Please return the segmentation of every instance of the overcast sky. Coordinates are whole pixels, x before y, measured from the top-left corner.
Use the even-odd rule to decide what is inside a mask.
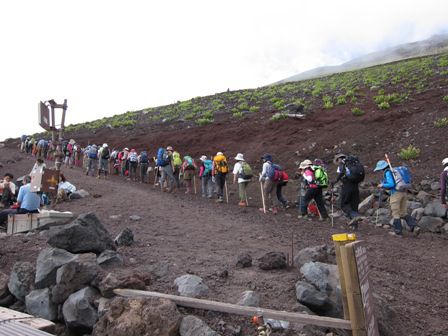
[[[259,87],[319,66],[340,64],[360,55],[403,43],[425,39],[436,33],[448,33],[448,0],[385,1],[283,0],[279,1],[249,0],[205,1],[71,0],[4,0],[0,6],[0,88],[2,125],[0,133],[0,140],[42,130],[37,123],[37,103],[41,100],[55,99],[59,103],[68,98],[67,124],[87,121],[143,108],[169,104],[177,101],[224,91]]]

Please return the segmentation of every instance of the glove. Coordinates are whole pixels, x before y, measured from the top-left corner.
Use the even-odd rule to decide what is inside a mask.
[[[215,176],[212,176],[212,182],[215,183],[216,181]]]

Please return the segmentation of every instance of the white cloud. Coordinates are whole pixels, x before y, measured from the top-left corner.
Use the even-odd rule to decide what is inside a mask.
[[[0,55],[0,90],[2,97],[2,116],[10,118],[8,131],[1,130],[0,139],[40,130],[37,124],[37,101],[53,98],[59,102],[68,99],[69,107],[67,118],[68,123],[90,120],[145,107],[160,105],[226,90],[261,86],[318,66],[340,64],[355,56],[397,44],[423,39],[441,31],[448,31],[446,17],[448,2],[431,0],[425,1],[287,1],[201,1],[92,1],[25,0],[4,2],[0,14],[0,41],[2,48]]]

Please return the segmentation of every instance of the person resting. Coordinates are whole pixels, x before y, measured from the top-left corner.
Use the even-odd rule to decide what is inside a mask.
[[[75,192],[76,191],[76,187],[72,184],[66,180],[65,176],[62,174],[60,174],[60,181],[58,185],[57,202],[63,201],[67,200],[71,193]]]

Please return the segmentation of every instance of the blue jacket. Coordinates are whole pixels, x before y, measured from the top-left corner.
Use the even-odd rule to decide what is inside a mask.
[[[395,180],[392,173],[390,169],[387,169],[384,173],[382,182],[381,183],[384,189],[388,190],[389,191],[391,195],[398,191],[396,190],[395,186],[396,186]]]

